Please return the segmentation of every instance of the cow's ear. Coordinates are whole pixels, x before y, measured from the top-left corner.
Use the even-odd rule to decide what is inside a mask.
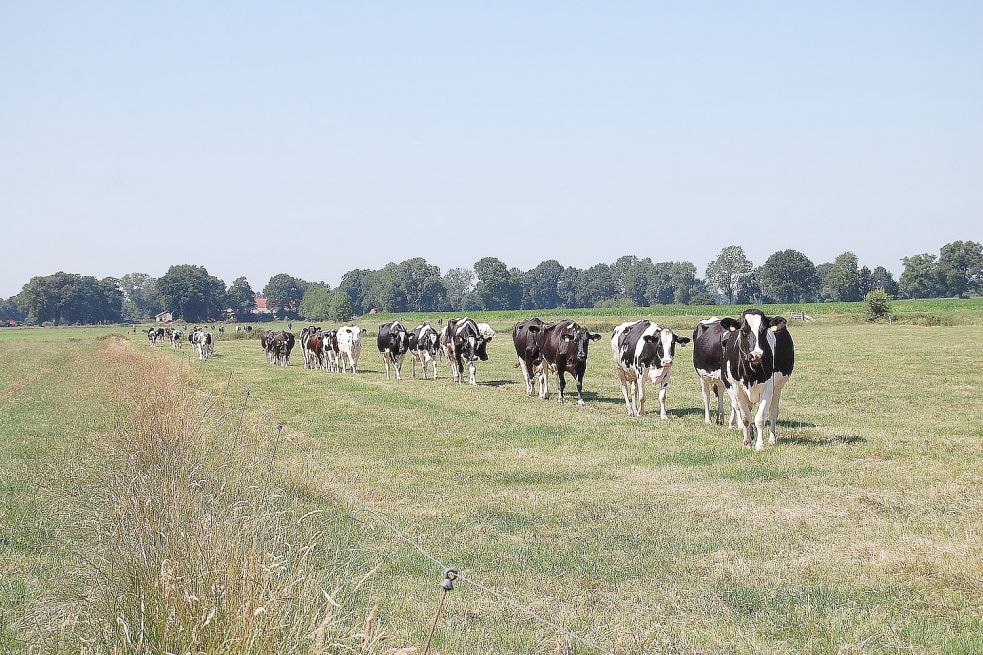
[[[574,335],[569,333],[563,335],[562,339],[565,341],[570,342],[574,340]]]
[[[687,337],[683,337],[675,336],[674,334],[674,340],[678,343],[685,346],[687,344],[691,341],[691,339]]]
[[[589,339],[592,341],[596,341],[601,339],[601,334],[597,333],[594,333],[590,334]]]
[[[740,326],[740,322],[738,320],[728,317],[724,317],[720,322],[721,326],[728,330],[732,332],[737,330]]]
[[[527,328],[529,332],[533,333],[537,333],[541,332],[542,328],[540,326],[536,325],[529,325]]]
[[[774,332],[778,332],[786,328],[787,322],[785,318],[778,316],[770,318],[769,325],[770,329]]]
[[[658,338],[654,335],[643,335],[643,340],[650,343],[655,342]]]

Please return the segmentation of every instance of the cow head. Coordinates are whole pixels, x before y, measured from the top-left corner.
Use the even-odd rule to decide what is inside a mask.
[[[677,336],[671,329],[662,327],[655,325],[654,333],[644,335],[643,340],[655,346],[655,357],[653,360],[653,366],[660,368],[666,368],[671,366],[674,360],[675,348],[677,343],[684,346],[690,342],[690,338]]]
[[[397,322],[390,325],[389,340],[389,351],[395,354],[404,354],[409,348],[409,334],[402,325]]]
[[[596,341],[602,338],[600,334],[590,332],[576,323],[572,323],[562,337],[563,342],[567,345],[568,349],[573,350],[574,357],[577,362],[584,362],[587,360],[590,341]]]
[[[786,328],[786,319],[780,316],[767,317],[762,311],[755,309],[744,310],[740,319],[727,318],[721,319],[721,326],[732,333],[728,340],[732,339],[742,360],[753,368],[757,368],[772,361],[776,341],[775,333]]]

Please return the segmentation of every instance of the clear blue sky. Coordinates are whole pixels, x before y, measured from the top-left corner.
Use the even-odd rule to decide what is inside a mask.
[[[633,253],[659,260],[692,260],[701,269],[727,243],[741,244],[757,264],[776,248],[797,247],[819,263],[852,248],[864,263],[900,270],[901,255],[930,251],[955,238],[983,238],[983,1],[964,2],[479,3],[371,2],[253,3],[5,2],[0,10],[0,296],[13,295],[30,276],[62,270],[102,276],[138,271],[159,275],[172,263],[199,263],[228,282],[244,273],[257,290],[278,271],[335,284],[344,271],[422,255],[446,270],[492,254],[525,269],[548,257],[579,267]]]

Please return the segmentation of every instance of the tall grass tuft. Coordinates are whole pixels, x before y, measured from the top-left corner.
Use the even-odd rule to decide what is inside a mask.
[[[279,492],[277,467],[270,465],[272,440],[241,417],[242,397],[218,393],[209,399],[188,385],[188,370],[178,370],[173,360],[141,354],[120,340],[112,340],[100,353],[109,366],[103,367],[117,387],[115,428],[100,439],[81,442],[76,457],[57,474],[62,487],[44,492],[46,509],[64,529],[57,539],[64,568],[49,593],[32,607],[29,616],[37,652],[266,654],[270,653],[377,652],[382,641],[377,622],[356,614],[358,584],[344,581],[361,578],[344,552],[327,552],[321,544],[333,542],[315,526],[316,516]]]

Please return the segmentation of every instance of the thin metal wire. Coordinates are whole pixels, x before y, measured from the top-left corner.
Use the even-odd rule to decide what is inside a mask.
[[[363,524],[366,523],[357,517],[357,512],[364,512],[380,523],[401,542],[413,548],[417,553],[436,566],[443,572],[451,568],[442,560],[425,549],[417,540],[410,537],[387,515],[369,506],[364,499],[350,491],[348,486],[329,472],[321,471],[334,482],[337,490],[346,490],[333,495],[344,497],[354,518]],[[510,593],[499,591],[478,579],[458,572],[457,580],[486,593],[503,603],[527,615],[542,625],[552,628],[555,632],[605,655],[614,655],[612,651],[605,648],[592,639],[550,620],[532,608],[520,602]],[[277,419],[265,409],[263,405],[272,402],[256,395],[254,391],[241,383],[233,371],[227,379],[248,395],[248,399],[253,401],[252,406],[277,428],[282,428],[286,422]]]

